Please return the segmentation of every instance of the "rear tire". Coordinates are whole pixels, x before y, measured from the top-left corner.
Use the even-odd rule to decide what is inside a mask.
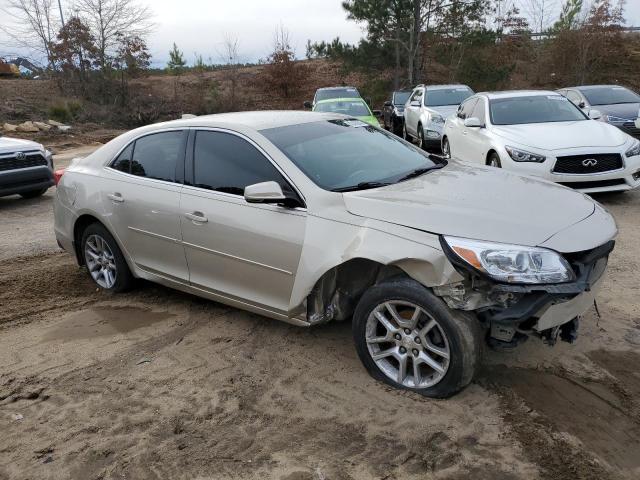
[[[25,199],[37,198],[45,194],[48,189],[49,188],[43,188],[37,190],[29,191],[21,193],[20,196]]]
[[[134,278],[120,249],[114,238],[101,223],[92,223],[83,231],[81,243],[81,252],[90,277],[99,288],[108,292],[118,293],[128,290],[133,286]]]
[[[352,331],[358,355],[366,369],[372,377],[394,387],[413,391],[429,397],[444,398],[452,396],[470,383],[480,365],[483,342],[483,331],[477,318],[470,314],[449,309],[444,302],[419,283],[409,279],[396,279],[376,285],[367,290],[358,303],[353,319]]]

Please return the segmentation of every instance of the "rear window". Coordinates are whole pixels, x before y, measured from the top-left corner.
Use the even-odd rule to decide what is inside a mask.
[[[136,140],[134,147],[133,156],[131,160],[131,169],[130,173],[137,176],[173,182],[176,178],[176,169],[177,163],[184,151],[184,135],[183,131],[173,131],[149,135]]]

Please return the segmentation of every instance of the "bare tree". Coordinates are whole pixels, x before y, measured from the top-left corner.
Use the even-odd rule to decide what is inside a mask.
[[[223,78],[229,83],[229,102],[231,107],[235,106],[236,98],[236,93],[239,76],[240,57],[239,50],[239,42],[238,38],[229,34],[225,34],[221,52],[218,53],[225,67]]]
[[[55,16],[54,0],[6,0],[6,5],[0,9],[6,18],[12,18],[14,23],[4,26],[0,24],[0,29],[19,46],[27,48],[41,55],[45,56],[48,67],[53,68],[51,45],[54,41],[61,25],[60,20]]]
[[[558,9],[558,4],[557,0],[522,0],[522,9],[527,17],[530,24],[536,32],[542,33],[549,29],[549,28],[557,17]]]
[[[110,68],[110,59],[116,52],[119,37],[125,35],[142,39],[153,29],[152,13],[149,7],[141,5],[135,0],[76,0],[74,8],[77,14],[90,29],[92,34],[96,39],[98,50],[97,60],[101,71]]]

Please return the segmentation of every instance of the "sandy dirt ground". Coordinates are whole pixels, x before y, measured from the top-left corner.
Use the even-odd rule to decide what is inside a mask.
[[[639,298],[640,192],[597,197],[617,218],[621,232],[598,307],[583,318],[578,344],[548,347],[533,338],[514,353],[485,352],[485,368],[474,383],[451,400],[439,401],[392,389],[372,380],[358,361],[351,339],[349,323],[334,323],[311,329],[298,328],[144,282],[129,294],[111,296],[99,292],[71,257],[57,249],[52,232],[52,191],[40,199],[26,201],[15,197],[0,200],[0,479],[113,479],[117,478],[337,480],[342,479],[640,479],[640,302]]]

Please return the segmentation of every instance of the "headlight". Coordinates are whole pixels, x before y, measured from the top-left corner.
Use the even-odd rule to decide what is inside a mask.
[[[561,283],[575,280],[575,274],[565,259],[554,251],[544,248],[495,243],[445,236],[444,240],[459,260],[467,264],[498,281],[509,283],[543,284],[550,283]]]
[[[441,115],[437,114],[433,114],[431,117],[431,122],[437,124],[442,124],[446,121],[445,120]]]
[[[607,122],[618,123],[632,122],[633,120],[610,115],[605,115],[604,118],[605,118]]]
[[[546,157],[541,155],[513,148],[513,147],[506,146],[505,148],[508,153],[513,160],[519,162],[530,162],[541,163],[545,161]]]
[[[635,141],[633,145],[630,149],[626,151],[625,155],[626,157],[630,157],[638,155],[640,155],[640,141],[636,140]]]

